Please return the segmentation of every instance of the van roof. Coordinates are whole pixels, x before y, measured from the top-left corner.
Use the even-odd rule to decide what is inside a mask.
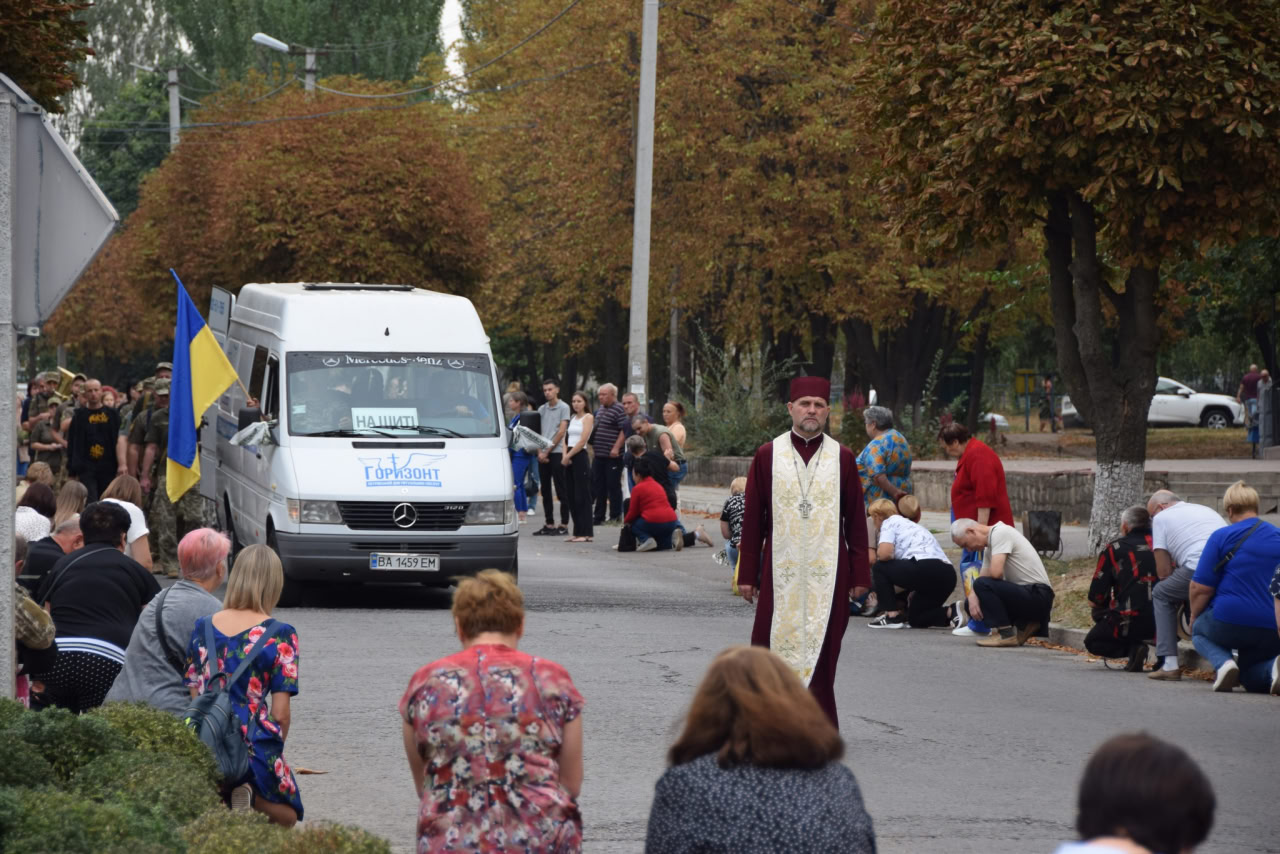
[[[489,342],[472,302],[464,297],[404,285],[296,282],[292,283],[252,283],[244,285],[236,299],[231,321],[268,332],[285,341],[289,350],[319,351],[336,349],[373,352],[483,352]]]

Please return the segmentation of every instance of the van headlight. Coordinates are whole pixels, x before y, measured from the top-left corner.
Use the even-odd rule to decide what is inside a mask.
[[[290,520],[297,523],[341,524],[343,520],[336,501],[316,501],[292,499],[286,499],[286,505]]]
[[[475,525],[483,524],[496,525],[510,525],[514,523],[515,517],[514,499],[503,501],[473,502],[469,505],[464,520],[464,524]]]

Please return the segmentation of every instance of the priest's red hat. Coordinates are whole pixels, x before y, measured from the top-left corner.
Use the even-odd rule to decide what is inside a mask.
[[[803,397],[818,397],[824,400],[829,400],[830,394],[830,382],[827,378],[812,376],[801,376],[791,380],[789,390],[789,401],[793,402]]]

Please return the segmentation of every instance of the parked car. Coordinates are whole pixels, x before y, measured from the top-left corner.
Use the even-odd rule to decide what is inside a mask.
[[[1224,429],[1231,426],[1244,426],[1244,407],[1230,396],[1211,393],[1201,393],[1175,380],[1159,376],[1148,414],[1148,424],[1152,426],[1197,426],[1215,429]],[[1061,413],[1064,426],[1087,426],[1068,396],[1063,395]]]
[[[1008,419],[1004,415],[997,413],[981,413],[978,420],[979,430],[989,430],[991,427],[991,423],[994,419],[995,425],[995,429],[1000,432],[1006,432],[1010,430],[1010,425]]]

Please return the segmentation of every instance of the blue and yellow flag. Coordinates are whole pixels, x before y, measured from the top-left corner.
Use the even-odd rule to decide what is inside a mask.
[[[170,390],[168,454],[166,465],[166,491],[171,502],[176,502],[191,487],[199,482],[198,425],[205,412],[230,385],[238,381],[238,375],[230,363],[175,272],[170,269],[177,283],[177,315]]]

